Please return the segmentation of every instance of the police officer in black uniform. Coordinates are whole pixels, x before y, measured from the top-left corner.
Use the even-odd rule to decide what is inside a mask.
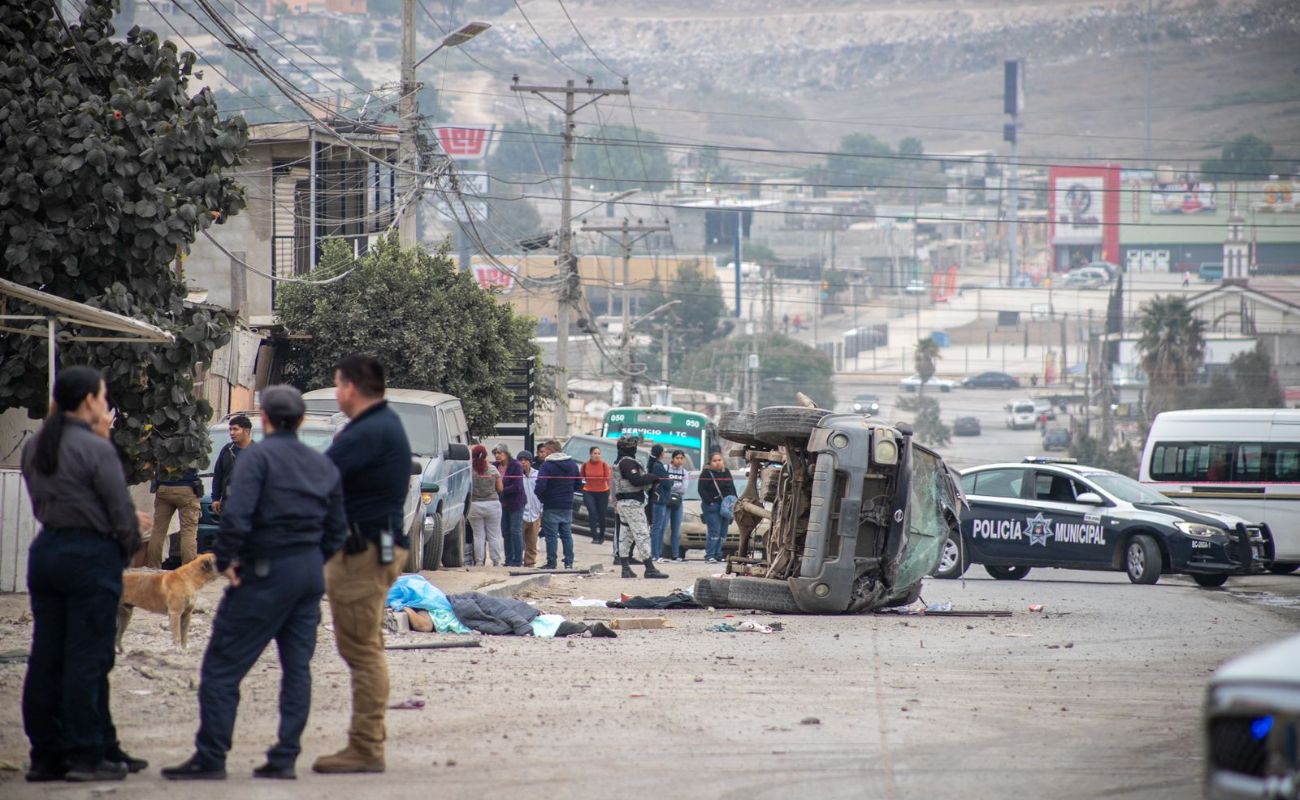
[[[299,441],[296,434],[306,409],[299,391],[288,386],[272,386],[262,392],[263,442],[239,457],[213,548],[219,569],[231,582],[218,608],[202,666],[199,692],[200,720],[195,754],[183,764],[161,770],[164,777],[174,780],[209,780],[226,778],[225,757],[230,749],[241,681],[273,639],[276,643],[284,675],[281,686],[278,742],[267,752],[267,762],[254,770],[253,777],[291,779],[310,708],[311,685],[310,666],[321,616],[320,603],[324,590],[323,562],[342,546],[348,534],[339,472],[329,459]]]

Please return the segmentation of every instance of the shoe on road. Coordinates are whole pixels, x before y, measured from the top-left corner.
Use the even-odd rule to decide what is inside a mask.
[[[143,759],[132,757],[119,748],[115,750],[107,752],[105,756],[105,760],[125,764],[129,773],[134,774],[138,773],[148,768],[149,762]]]
[[[224,766],[213,766],[202,763],[197,754],[181,764],[173,767],[165,767],[160,770],[162,777],[169,780],[225,780],[227,776]]]
[[[382,757],[374,758],[365,755],[348,746],[334,754],[320,757],[312,764],[312,770],[317,773],[330,774],[380,773],[385,772],[385,763]]]
[[[276,766],[269,763],[264,763],[253,770],[252,774],[253,778],[287,780],[296,780],[296,773],[293,766]]]

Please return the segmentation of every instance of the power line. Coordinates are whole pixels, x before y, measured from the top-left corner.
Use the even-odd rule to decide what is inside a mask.
[[[572,18],[563,0],[556,0],[573,30],[578,38],[599,64],[612,74],[623,79],[626,82],[628,76],[609,66],[591,46]]]
[[[513,0],[515,6],[526,23],[537,39],[551,56],[562,65],[573,72],[579,75],[585,75],[584,71],[578,69],[567,62],[547,43],[524,10],[522,4],[517,0]]]

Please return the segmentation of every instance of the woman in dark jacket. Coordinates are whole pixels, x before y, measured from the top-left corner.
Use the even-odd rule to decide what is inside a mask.
[[[98,371],[85,367],[67,367],[60,371],[54,386],[52,412],[35,438],[23,450],[22,469],[40,531],[31,544],[28,559],[28,586],[33,619],[33,640],[23,687],[22,710],[25,731],[31,744],[31,765],[27,781],[86,781],[117,780],[148,765],[122,752],[110,714],[108,673],[113,668],[117,610],[122,591],[122,569],[140,542],[139,525],[118,454],[112,444],[94,431],[107,413],[106,387]]]
[[[707,527],[706,546],[706,563],[720,563],[723,559],[723,547],[731,517],[723,514],[723,498],[736,496],[735,482],[720,453],[712,453],[709,466],[701,471],[697,484],[701,500],[701,512]]]

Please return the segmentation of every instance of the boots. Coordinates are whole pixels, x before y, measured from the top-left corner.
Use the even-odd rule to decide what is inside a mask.
[[[363,773],[381,773],[385,771],[385,763],[382,756],[376,757],[369,756],[350,746],[334,754],[318,757],[312,767],[314,772],[326,774]]]
[[[667,574],[661,572],[656,568],[652,559],[646,559],[644,562],[645,570],[644,577],[649,579],[653,578],[658,579],[665,579],[669,577]]]
[[[625,579],[638,577],[632,570],[630,566],[631,561],[631,557],[620,557],[621,571],[621,577]]]

